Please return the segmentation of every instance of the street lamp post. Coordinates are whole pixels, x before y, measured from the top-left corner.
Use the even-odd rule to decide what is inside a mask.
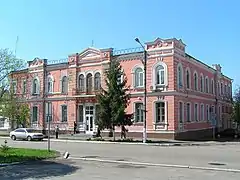
[[[143,143],[146,143],[147,137],[146,122],[147,112],[146,108],[147,100],[147,77],[146,79],[147,72],[146,74],[147,66],[147,51],[146,51],[144,46],[142,44],[138,38],[135,38],[135,41],[141,45],[141,46],[144,50],[144,60],[143,58],[142,63],[144,67],[144,114],[143,129]]]

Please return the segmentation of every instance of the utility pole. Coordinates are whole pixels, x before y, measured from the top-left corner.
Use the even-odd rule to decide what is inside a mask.
[[[147,77],[146,79],[147,75],[147,51],[146,51],[144,46],[142,44],[138,38],[136,38],[135,41],[139,43],[144,50],[144,60],[142,61],[144,68],[144,104],[143,102],[144,110],[144,114],[143,129],[143,143],[146,143],[147,137],[147,126],[146,128],[147,122],[146,123],[147,115],[147,107],[146,109],[147,101]]]

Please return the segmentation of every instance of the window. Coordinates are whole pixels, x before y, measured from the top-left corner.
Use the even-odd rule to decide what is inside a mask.
[[[186,72],[186,85],[189,90],[190,88],[190,73],[188,69]]]
[[[67,116],[67,105],[63,105],[61,106],[62,114],[62,122],[67,122],[68,117]]]
[[[194,74],[194,90],[197,91],[198,91],[198,76],[196,72]]]
[[[229,84],[228,86],[228,90],[230,98],[231,96],[231,88]]]
[[[27,86],[27,81],[25,80],[23,80],[23,87],[22,91],[23,89],[23,94],[26,94]]]
[[[224,93],[223,90],[223,83],[221,83],[221,87],[220,94],[222,95]]]
[[[202,74],[200,77],[200,91],[203,92],[204,92],[204,79]]]
[[[135,75],[134,73],[135,77],[135,87],[143,87],[144,85],[143,86],[144,82],[143,84],[144,76],[143,69],[141,68],[137,68],[135,71]]]
[[[48,122],[48,120],[52,121],[52,103],[51,102],[47,102],[45,106],[45,112],[46,118],[46,122]]]
[[[33,106],[32,109],[32,122],[34,123],[38,122],[38,107],[37,106]]]
[[[228,92],[227,85],[225,83],[224,90],[225,94],[229,93]]]
[[[209,93],[209,81],[207,76],[205,79],[205,92],[208,93]]]
[[[92,75],[93,74],[89,73],[86,78],[87,82],[87,88],[86,86],[87,93],[91,93],[92,91]]]
[[[47,89],[48,87],[47,91],[48,93],[52,93],[53,91],[53,79],[50,77],[48,77],[48,80]]]
[[[62,79],[62,93],[67,93],[68,91],[68,80],[66,76],[65,75]]]
[[[79,91],[83,92],[84,90],[85,85],[83,84],[85,83],[84,80],[84,76],[82,73],[79,77]]]
[[[220,96],[221,92],[220,87],[220,83],[218,81],[218,96]]]
[[[143,103],[135,103],[135,119],[134,117],[136,123],[137,122],[143,122],[143,114],[144,110],[143,107]]]
[[[210,109],[209,105],[206,105],[206,111],[207,121],[210,121]]]
[[[165,71],[163,66],[162,65],[158,65],[156,68],[156,85],[164,85],[165,83]]]
[[[78,122],[83,123],[83,118],[84,116],[83,111],[84,113],[83,109],[83,105],[79,105],[78,111],[79,113]]]
[[[156,123],[161,123],[165,122],[165,103],[163,102],[157,102],[156,104],[155,102],[155,107],[156,119]]]
[[[214,82],[212,78],[211,83],[211,93],[214,94],[215,90]]]
[[[184,118],[184,111],[183,106],[183,102],[179,102],[179,123],[182,123]]]
[[[194,120],[197,121],[198,121],[198,104],[194,104]]]
[[[16,94],[17,92],[17,83],[18,82],[14,81],[13,80],[12,85],[13,94]]]
[[[99,72],[97,72],[94,76],[94,90],[100,90],[101,86],[101,77]]]
[[[186,107],[187,105],[186,109],[187,121],[187,122],[191,122],[191,104],[189,103],[187,103]]]
[[[177,70],[177,74],[178,80],[177,78],[178,84],[178,88],[182,88],[183,86],[183,73],[182,66],[183,65],[179,64]]]
[[[205,117],[204,119],[204,104],[201,104],[200,108],[201,120],[202,121],[204,121]]]
[[[40,89],[38,88],[40,88],[40,84],[38,80],[38,79],[35,78],[33,81],[32,88],[32,94],[34,95],[39,94]]]

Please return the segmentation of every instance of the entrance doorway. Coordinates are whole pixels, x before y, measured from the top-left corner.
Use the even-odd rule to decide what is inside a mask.
[[[94,106],[92,105],[87,105],[85,110],[86,124],[86,134],[93,134],[94,130]]]

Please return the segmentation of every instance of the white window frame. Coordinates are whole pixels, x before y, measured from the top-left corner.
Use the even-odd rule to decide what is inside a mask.
[[[154,112],[153,110],[154,114],[154,123],[157,124],[162,124],[162,123],[166,124],[167,120],[167,102],[166,101],[162,101],[158,100],[159,101],[155,101],[154,104]],[[164,103],[164,113],[165,111],[164,117],[164,121],[158,122],[157,123],[157,119],[156,104],[158,103]]]
[[[40,93],[40,81],[38,77],[34,77],[36,78],[33,78],[31,87],[32,91],[32,93],[30,94],[35,95],[39,95]],[[36,86],[36,92],[34,92],[34,85],[33,87],[35,79],[37,83]]]
[[[178,104],[178,122],[180,123],[184,123],[184,102],[183,101],[179,101]],[[180,103],[182,108],[181,110],[180,105]],[[182,114],[182,118],[181,116]]]
[[[193,87],[194,91],[199,91],[199,85],[198,78],[198,74],[195,70],[193,74],[193,78],[194,84],[193,83],[194,87],[194,89]],[[196,83],[195,80],[195,74],[196,76]],[[196,85],[196,86],[195,87],[195,85]]]
[[[203,103],[201,103],[200,106],[200,121],[204,121],[205,119],[205,115],[204,117],[205,113],[205,108]]]
[[[210,92],[209,87],[209,79],[207,75],[205,78],[205,84],[206,88],[205,86],[205,92],[208,93]]]
[[[206,104],[206,119],[209,123],[210,119],[210,108],[209,104]]]
[[[135,68],[134,73],[134,78],[133,83],[134,81],[134,87],[137,88],[143,88],[144,86],[144,72],[143,68],[138,66],[138,67]],[[142,74],[142,83],[141,80],[140,76],[141,78],[140,74]],[[138,79],[139,84],[137,84],[136,79]],[[141,72],[137,72],[137,70],[141,70]]]
[[[53,93],[54,91],[54,81],[53,76],[48,76],[47,79],[47,92],[49,93]],[[51,86],[51,90],[49,90],[49,81],[50,79]]]
[[[200,92],[206,92],[203,90],[205,90],[204,86],[205,82],[205,79],[202,73],[200,75]]]
[[[194,121],[197,122],[199,121],[199,104],[198,103],[194,103]],[[197,104],[197,110],[195,107]],[[197,119],[195,118],[197,115]]]
[[[187,67],[185,72],[186,82],[186,89],[191,89],[191,72],[189,67]],[[188,88],[187,83],[189,80],[189,86]],[[187,74],[189,74],[189,77],[187,77]],[[189,78],[189,79],[188,80],[188,78]]]
[[[101,89],[101,73],[97,71],[97,72],[94,73],[93,80],[94,90],[97,91]],[[99,87],[95,87],[96,83],[96,74],[99,74]],[[79,77],[80,77],[80,76],[79,75]]]
[[[192,110],[191,105],[191,104],[192,103],[188,102],[186,104],[186,121],[188,122],[191,122],[192,121],[192,117],[191,114],[192,116],[191,112],[192,114],[191,108]],[[189,103],[189,121],[188,120],[187,116],[188,118],[188,106],[187,108],[188,105]]]
[[[182,64],[180,63],[178,63],[177,70],[177,87],[180,88],[180,89],[184,87],[184,80],[183,76],[184,76]],[[181,75],[181,77],[178,76]]]
[[[211,82],[211,93],[214,94],[215,94],[215,83],[212,77]]]
[[[133,105],[134,109],[134,123],[143,123],[144,119],[144,105],[142,101],[137,101],[133,103],[134,107]],[[142,117],[143,117],[142,121],[135,121],[137,120],[136,117],[136,112],[137,114],[136,109],[136,104],[142,104],[142,108],[143,108],[141,112],[142,114],[143,112]]]
[[[22,82],[22,94],[26,94],[27,92],[27,80],[25,78]],[[24,84],[26,83],[26,87],[24,87],[25,85]]]
[[[163,62],[162,61],[157,63],[152,67],[152,73],[153,71],[152,76],[152,85],[154,90],[158,88],[160,86],[168,86],[168,72],[167,65]],[[156,71],[158,66],[160,65],[163,66],[164,76],[164,83],[162,84],[157,84],[157,74],[158,72]]]

